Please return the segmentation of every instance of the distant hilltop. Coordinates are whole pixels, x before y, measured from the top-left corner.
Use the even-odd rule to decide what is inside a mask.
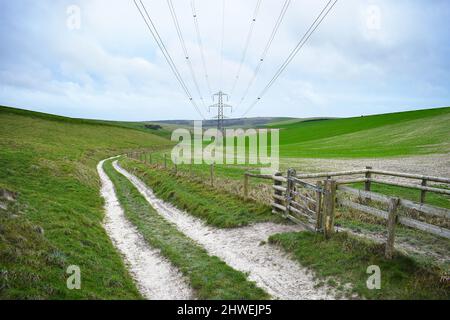
[[[251,118],[242,118],[224,119],[224,127],[264,127],[268,125],[273,125],[277,123],[284,124],[295,122],[305,121],[324,120],[330,118],[311,118],[303,119],[299,118],[283,117],[255,117]],[[177,125],[185,127],[189,127],[193,126],[193,120],[164,120],[160,121],[151,121],[152,123],[156,123],[170,125]],[[215,127],[217,124],[217,120],[215,119],[202,120],[204,121],[202,123],[204,127]]]

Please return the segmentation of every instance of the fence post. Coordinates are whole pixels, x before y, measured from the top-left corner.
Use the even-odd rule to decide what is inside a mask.
[[[175,160],[173,163],[174,166],[173,169],[174,174],[177,175],[178,168],[177,167],[177,159],[173,159]]]
[[[292,181],[292,177],[295,177],[296,173],[296,170],[292,168],[289,168],[287,172],[287,184],[285,198],[285,205],[286,209],[285,214],[288,215],[290,214],[290,206],[292,198],[292,194],[294,190],[295,184],[293,180]]]
[[[336,180],[326,180],[325,183],[324,207],[324,220],[323,224],[324,228],[324,233],[326,238],[329,239],[334,232],[334,224],[335,208],[336,186]]]
[[[422,205],[425,201],[426,196],[426,192],[425,190],[421,190],[420,202]],[[421,185],[423,186],[427,186],[427,181],[426,179],[422,179]]]
[[[244,199],[247,200],[248,198],[248,189],[249,177],[247,173],[245,173],[244,176]]]
[[[316,230],[318,231],[322,230],[323,226],[322,204],[322,192],[318,190],[316,192]],[[323,187],[323,183],[321,181],[317,181],[316,185],[318,188],[322,188]]]
[[[282,182],[274,179],[273,182],[275,187],[276,186],[282,186]],[[276,190],[274,190],[274,195],[278,196],[282,196],[282,191]],[[277,204],[281,205],[283,204],[282,201],[276,198],[274,198],[274,203]],[[282,177],[282,173],[280,172],[276,172],[274,175],[274,177]],[[278,209],[274,208],[275,213],[278,212]]]
[[[215,186],[214,185],[214,164],[211,164],[210,167],[210,177],[211,187]]]
[[[371,180],[370,182],[371,176],[372,178],[371,172],[370,170],[374,169],[370,166],[366,166],[366,170],[367,170],[365,174],[365,178],[369,180],[365,182],[365,191],[371,191]],[[370,201],[370,198],[365,198],[365,201],[366,203]]]
[[[389,204],[389,210],[388,221],[387,225],[388,233],[385,250],[385,255],[386,259],[392,259],[394,251],[395,230],[397,222],[397,212],[398,206],[400,201],[399,198],[391,198]]]
[[[164,169],[167,169],[167,154],[164,154]]]

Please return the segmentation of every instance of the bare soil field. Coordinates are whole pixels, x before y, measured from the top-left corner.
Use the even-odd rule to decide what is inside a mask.
[[[450,177],[450,153],[442,154],[406,157],[386,158],[348,159],[324,159],[302,158],[281,158],[281,168],[293,167],[300,172],[322,172],[339,171],[363,169],[368,165],[376,169],[428,175]]]

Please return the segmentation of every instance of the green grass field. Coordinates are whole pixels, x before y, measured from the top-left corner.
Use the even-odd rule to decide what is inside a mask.
[[[0,298],[41,299],[128,299],[141,298],[126,270],[121,258],[114,248],[102,226],[103,204],[99,194],[99,182],[96,167],[99,160],[129,150],[167,144],[167,140],[141,131],[126,129],[121,127],[26,112],[0,108],[0,187],[19,192],[18,202],[6,210],[0,210]],[[66,268],[73,264],[80,266],[82,274],[82,290],[67,290],[66,285]],[[37,233],[38,226],[44,230],[44,235]]]
[[[145,128],[145,123],[101,121],[68,118],[9,108],[0,107],[0,188],[18,192],[18,201],[0,206],[0,298],[37,299],[137,299],[141,298],[119,255],[114,248],[102,226],[103,202],[99,194],[99,181],[95,166],[101,159],[135,150],[169,147],[170,125],[158,130]],[[285,158],[338,158],[391,157],[450,152],[450,108],[442,108],[356,118],[298,121],[290,119],[271,125],[281,128],[281,155]],[[203,183],[178,178],[168,171],[157,172],[131,160],[123,160],[122,165],[131,169],[153,188],[158,196],[203,219],[210,224],[221,227],[234,227],[260,221],[280,221],[278,217],[274,217],[267,206],[251,201],[245,201],[228,192],[220,193],[206,187],[209,174],[209,165],[194,166],[193,174],[203,177]],[[232,284],[243,276],[229,271],[229,280],[222,282],[200,267],[188,274],[200,298],[214,297],[259,298],[264,297],[256,289]],[[274,240],[321,274],[321,269],[315,267],[316,249],[333,250],[349,242],[339,238],[327,245],[311,239],[288,236]],[[241,184],[244,172],[256,166],[219,166],[215,170],[218,185]],[[71,264],[80,265],[82,273],[82,290],[67,290],[66,285],[66,268]],[[375,191],[417,200],[419,192],[393,187],[373,185]],[[426,200],[431,204],[449,208],[449,198],[430,194]],[[343,265],[354,267],[357,259],[363,259],[356,252],[344,250],[341,257],[351,259],[353,263],[343,260]],[[412,292],[398,290],[391,295],[367,295],[371,298],[413,297]],[[157,239],[147,220],[143,219],[140,227],[149,239]],[[410,287],[402,259],[393,276],[397,275]],[[442,298],[442,292],[424,286],[425,293],[417,296]],[[194,250],[205,262],[220,265],[218,261],[213,261],[198,248]],[[263,182],[250,179],[252,189],[260,188]],[[305,245],[307,257],[299,257],[297,250]],[[121,200],[130,202],[130,208],[139,207],[134,198]],[[130,211],[129,216],[137,224],[140,216]],[[187,267],[188,263],[177,256],[180,268]],[[153,154],[161,164],[163,151]],[[358,283],[358,279],[350,275],[345,279]],[[178,170],[188,172],[189,166],[180,166]],[[211,276],[209,280],[200,279],[202,273]],[[210,287],[211,283],[217,283],[217,292]],[[334,260],[322,263],[332,265]],[[412,274],[416,275],[419,269],[414,269]]]
[[[280,128],[280,156],[285,157],[334,158],[386,157],[438,153],[446,153],[450,151],[450,107],[413,111],[351,118],[308,121],[287,124],[273,127]]]
[[[450,152],[450,107],[442,108],[421,110],[361,117],[341,119],[316,119],[300,121],[291,119],[287,121],[274,123],[267,126],[271,128],[280,128],[280,150],[281,162],[283,171],[294,163],[296,158],[384,158],[433,154],[444,154]],[[241,180],[246,171],[259,169],[257,165],[216,165],[215,174],[222,179]],[[209,165],[197,165],[192,168],[194,174],[208,176]],[[170,148],[153,154],[153,161],[163,163],[163,153],[168,154],[170,160]],[[180,170],[190,170],[189,165],[180,165]],[[440,203],[431,195],[431,203]],[[303,171],[300,166],[297,171]]]

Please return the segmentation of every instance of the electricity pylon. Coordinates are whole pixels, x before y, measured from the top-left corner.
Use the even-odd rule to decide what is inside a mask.
[[[209,110],[212,108],[216,108],[218,109],[217,118],[217,129],[222,132],[224,127],[223,125],[224,119],[224,108],[231,108],[232,110],[232,106],[227,104],[224,104],[224,97],[226,97],[226,101],[230,100],[229,99],[228,94],[224,93],[221,91],[213,95],[212,98],[214,102],[215,100],[216,95],[218,97],[218,101],[217,103],[210,106],[209,105]]]

